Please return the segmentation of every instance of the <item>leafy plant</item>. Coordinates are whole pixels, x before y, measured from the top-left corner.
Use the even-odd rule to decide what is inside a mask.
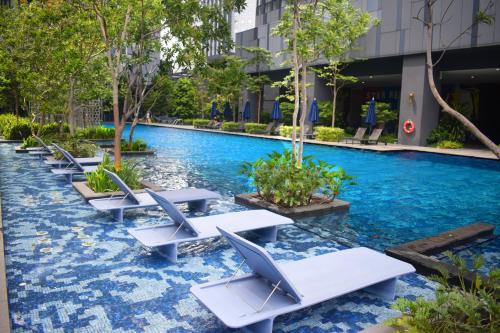
[[[148,147],[147,148],[147,143],[140,139],[137,139],[131,143],[133,144],[131,145],[130,146],[128,142],[123,142],[121,143],[121,147],[122,151],[146,151]]]
[[[388,133],[381,135],[380,141],[384,143],[392,143],[397,142],[398,138],[397,135],[389,133]]]
[[[199,100],[199,95],[196,89],[195,83],[189,78],[185,77],[179,79],[174,82],[173,87],[171,94],[171,98],[170,105],[171,109],[169,115],[173,117],[184,118],[189,118],[197,115],[198,108],[200,103]]]
[[[392,308],[400,311],[403,315],[399,318],[387,320],[387,324],[394,327],[400,332],[414,332],[429,333],[433,332],[452,333],[500,332],[500,307],[498,303],[498,295],[500,283],[500,269],[496,268],[490,271],[487,277],[483,277],[477,272],[484,264],[484,257],[474,257],[472,270],[475,277],[471,286],[466,286],[464,277],[467,271],[466,261],[448,251],[446,254],[458,269],[459,286],[449,285],[449,273],[443,269],[440,276],[435,276],[431,278],[439,283],[436,292],[435,300],[426,300],[420,297],[413,301],[405,298],[399,298]]]
[[[129,161],[124,160],[120,170],[116,170],[112,161],[107,154],[104,153],[103,160],[96,170],[90,173],[86,173],[87,185],[95,192],[109,192],[118,191],[119,189],[105,173],[104,169],[115,173],[132,189],[141,189],[140,177],[140,173],[136,166]]]
[[[0,135],[4,136],[8,140],[22,140],[30,136],[32,132],[32,128],[30,120],[27,118],[17,117],[11,114],[4,114],[0,116]]]
[[[49,123],[42,126],[40,133],[41,136],[55,136],[59,134],[60,133],[69,133],[69,128],[68,124],[60,124],[62,123],[52,122],[54,123]],[[61,129],[61,125],[62,127],[62,132]]]
[[[209,124],[209,120],[207,119],[194,119],[193,122],[194,127],[196,127],[205,126]]]
[[[377,122],[382,122],[386,123],[398,119],[398,114],[399,116],[398,110],[392,109],[390,103],[379,102],[375,102],[375,110]],[[362,117],[363,122],[367,115],[370,102],[369,101],[362,105],[361,119]]]
[[[76,134],[77,137],[80,138],[96,140],[100,140],[113,139],[115,134],[115,129],[113,128],[109,128],[101,126],[96,127],[82,128],[77,129]]]
[[[293,128],[292,126],[281,126],[279,129],[280,136],[287,137],[291,137]],[[300,131],[300,127],[298,125],[297,127],[297,133],[301,132]]]
[[[38,147],[40,146],[40,144],[33,136],[29,136],[23,140],[23,145],[22,143],[21,148],[25,148]]]
[[[441,141],[436,144],[436,148],[447,149],[458,149],[463,148],[464,145],[460,142],[456,141],[442,140],[444,141]]]
[[[259,195],[263,200],[285,207],[295,207],[307,205],[309,204],[314,194],[319,192],[333,200],[337,197],[347,182],[353,185],[352,178],[345,173],[343,169],[322,161],[313,159],[313,157],[309,156],[304,157],[302,167],[297,167],[293,158],[290,150],[285,150],[282,154],[275,152],[268,154],[268,159],[259,159],[252,163],[246,161],[242,166],[240,172],[252,179],[253,183],[256,187]]]
[[[342,140],[345,136],[345,132],[343,129],[339,128],[325,127],[319,126],[315,128],[316,134],[316,139],[320,141],[337,142]]]
[[[239,131],[240,129],[240,123],[236,122],[225,122],[221,125],[221,129],[224,131]]]
[[[252,123],[246,123],[245,126],[245,132],[251,134],[264,134],[266,130],[267,126],[266,124]]]
[[[465,128],[459,121],[447,114],[442,114],[439,121],[438,126],[432,131],[427,140],[428,145],[433,145],[437,144],[441,141],[446,141],[465,142]],[[469,105],[464,103],[455,102],[451,103],[452,107],[466,117],[470,119],[471,113],[471,109]]]
[[[91,143],[83,141],[82,140],[73,138],[73,139],[68,140],[58,143],[60,147],[66,150],[72,155],[79,158],[88,157],[95,157],[97,150],[97,146]],[[63,155],[58,152],[55,152],[54,155],[56,159],[62,159]]]
[[[187,119],[183,119],[182,124],[185,125],[193,125],[193,121],[196,119],[189,118],[185,118]]]

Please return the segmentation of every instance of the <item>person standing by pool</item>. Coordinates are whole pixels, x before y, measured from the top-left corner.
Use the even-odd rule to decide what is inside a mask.
[[[146,113],[146,122],[147,124],[151,124],[151,115],[149,109]]]

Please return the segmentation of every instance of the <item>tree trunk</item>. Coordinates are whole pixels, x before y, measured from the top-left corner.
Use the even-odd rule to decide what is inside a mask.
[[[120,122],[119,111],[119,93],[118,80],[116,71],[113,71],[112,76],[112,84],[113,114],[115,131],[114,144],[114,166],[116,170],[121,170],[121,139],[123,128]]]
[[[14,84],[12,88],[13,95],[14,101],[14,112],[17,117],[19,117],[19,108],[20,110],[19,95],[18,90],[16,84]]]
[[[71,136],[74,136],[76,131],[76,124],[75,105],[74,101],[75,91],[75,79],[72,77],[70,77],[69,82],[68,104],[68,123]]]
[[[262,94],[262,90],[261,89],[258,93],[258,97],[257,110],[257,123],[260,123],[260,119],[261,105]]]
[[[426,47],[427,72],[428,76],[428,82],[432,93],[438,104],[442,107],[443,111],[459,121],[461,123],[481,142],[500,160],[500,148],[478,129],[472,122],[459,112],[450,107],[442,97],[436,87],[433,75],[432,48],[433,31],[432,6],[429,1],[426,1],[426,5],[428,9],[428,15],[429,19],[426,23],[427,36]]]
[[[293,58],[294,80],[294,93],[295,97],[294,102],[294,110],[292,120],[292,161],[295,163],[297,160],[296,145],[296,132],[297,120],[299,109],[300,96],[299,83],[299,65],[297,45],[298,14],[298,5],[296,0],[294,4],[293,38],[293,49],[292,54]]]
[[[41,111],[40,116],[40,122],[39,127],[37,132],[37,136],[41,136],[43,126],[45,125],[45,112],[43,111]]]
[[[128,149],[131,150],[132,148],[133,141],[133,137],[134,131],[138,123],[139,119],[139,114],[138,112],[134,114],[134,117],[131,126],[130,125],[128,144]]]
[[[332,128],[335,127],[335,120],[336,108],[337,90],[337,85],[336,78],[333,79],[332,88]]]
[[[301,68],[302,72],[301,79],[302,105],[302,110],[300,118],[300,128],[299,147],[299,151],[298,155],[297,162],[298,167],[301,167],[303,154],[303,149],[305,129],[305,123],[307,111],[307,67],[305,63],[301,63]]]

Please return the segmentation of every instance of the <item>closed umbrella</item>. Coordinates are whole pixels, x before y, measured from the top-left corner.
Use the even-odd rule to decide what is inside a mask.
[[[245,120],[249,120],[251,118],[251,114],[250,105],[249,101],[246,101],[243,113],[243,119]]]
[[[212,104],[212,105],[210,113],[210,118],[213,119],[217,116],[218,113],[217,108],[217,103],[214,101]]]
[[[279,101],[275,101],[274,103],[272,112],[271,117],[272,120],[276,120],[276,121],[281,119],[282,115],[281,113]]]
[[[232,110],[230,105],[229,102],[226,102],[224,108],[224,117],[226,121],[228,121],[232,120]]]
[[[308,118],[310,122],[315,123],[319,121],[319,112],[317,103],[316,99],[314,99],[312,105],[311,103],[311,107]]]
[[[375,100],[372,96],[372,98],[369,105],[367,115],[364,122],[370,126],[375,126],[376,124],[376,114],[375,112],[376,104]]]

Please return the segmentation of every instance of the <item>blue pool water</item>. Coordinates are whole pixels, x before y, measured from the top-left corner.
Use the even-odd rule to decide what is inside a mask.
[[[15,154],[13,145],[0,144],[0,187],[10,316],[14,332],[77,332],[82,333],[127,332],[182,332],[205,333],[236,332],[227,328],[189,293],[190,286],[231,276],[241,261],[237,253],[223,240],[198,242],[181,247],[178,263],[172,264],[143,248],[126,232],[127,228],[158,224],[166,220],[160,211],[152,210],[129,212],[122,223],[114,222],[108,214],[96,212],[62,177],[54,176],[46,166],[27,154]],[[397,315],[390,307],[392,303],[364,292],[358,291],[275,319],[275,333],[294,332],[307,333],[356,332]],[[210,184],[214,190],[219,183],[226,198],[211,206],[208,214],[213,215],[242,208],[227,200],[235,180],[228,176],[228,183],[214,176],[220,173],[210,167],[198,169],[188,160],[174,158],[182,156],[183,148],[170,150],[173,155],[160,157],[163,165],[145,170],[152,177],[171,189],[189,184]],[[277,243],[265,243],[249,234],[244,235],[265,248],[276,261],[285,262],[336,251],[346,247],[334,241],[328,240],[290,224],[279,228]],[[436,286],[426,278],[416,274],[408,274],[397,282],[396,297],[414,298],[420,296],[431,298]],[[188,216],[197,215],[180,206]]]
[[[357,185],[346,189],[339,197],[352,203],[347,215],[333,214],[316,218],[300,219],[298,224],[321,235],[352,245],[363,245],[382,250],[387,247],[434,234],[478,221],[500,225],[500,163],[494,161],[414,152],[380,153],[308,144],[304,153],[343,167],[347,173],[356,177]],[[232,199],[232,195],[253,190],[249,180],[238,174],[239,167],[243,161],[253,161],[274,150],[281,151],[289,147],[290,143],[286,141],[255,138],[139,125],[135,131],[135,137],[143,139],[157,151],[156,158],[146,158],[145,177],[168,186],[190,186],[207,187],[222,193],[229,203]]]

